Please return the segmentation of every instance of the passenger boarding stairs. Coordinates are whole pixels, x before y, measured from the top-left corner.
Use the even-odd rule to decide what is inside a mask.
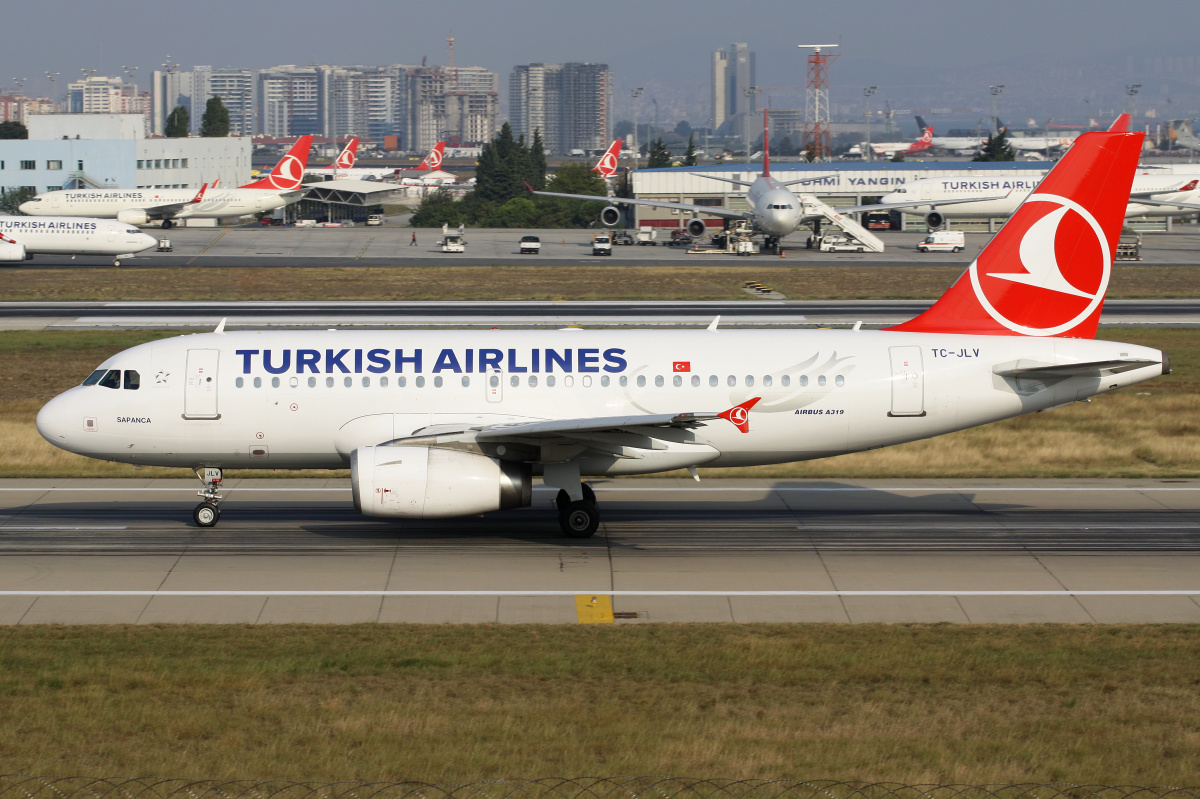
[[[804,195],[800,197],[806,217],[821,216],[844,231],[847,236],[852,237],[862,244],[865,249],[872,252],[884,252],[884,244],[882,240],[857,222],[851,217],[842,213],[811,195]]]

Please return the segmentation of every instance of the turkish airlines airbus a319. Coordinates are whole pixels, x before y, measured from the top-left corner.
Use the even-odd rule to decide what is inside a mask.
[[[218,523],[222,470],[234,468],[350,468],[354,506],[366,516],[392,518],[456,517],[530,505],[534,477],[555,489],[562,533],[583,538],[597,530],[601,514],[584,477],[779,463],[819,458],[921,439],[1086,399],[1170,372],[1165,353],[1133,344],[1093,340],[1143,136],[1139,133],[1088,133],[1080,138],[957,282],[925,314],[885,330],[721,330],[715,321],[707,330],[272,331],[203,333],[147,343],[112,355],[78,386],[49,401],[36,417],[39,433],[59,448],[98,459],[195,469],[205,484],[192,518],[203,527]]]
[[[164,229],[172,228],[176,219],[237,217],[277,209],[298,201],[309,191],[301,184],[313,136],[307,135],[300,137],[267,177],[237,188],[211,188],[206,185],[197,192],[187,189],[83,189],[46,192],[21,205],[20,210],[29,216],[68,216],[113,219],[132,225],[146,225],[159,220]]]

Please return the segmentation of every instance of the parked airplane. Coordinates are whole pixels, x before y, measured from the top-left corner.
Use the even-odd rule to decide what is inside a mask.
[[[1035,189],[1042,178],[1036,176],[991,178],[974,176],[931,178],[914,181],[882,197],[879,205],[887,208],[925,214],[925,222],[932,230],[942,227],[948,218],[965,216],[982,217],[1006,217],[1012,215]],[[1177,216],[1194,213],[1200,200],[1199,180],[1183,176],[1140,174],[1135,176],[1125,214],[1126,218],[1146,216]],[[954,208],[942,208],[951,204]]]
[[[301,183],[313,136],[302,135],[266,178],[235,188],[225,188],[206,191],[207,185],[197,193],[187,189],[92,189],[51,191],[37,196],[19,207],[22,212],[32,216],[80,216],[113,219],[132,225],[144,225],[161,220],[161,227],[169,230],[177,219],[237,217],[283,207],[301,199],[308,190]]]
[[[119,266],[121,258],[128,258],[157,244],[154,238],[125,223],[100,219],[83,219],[75,217],[49,217],[35,218],[12,216],[0,216],[0,262],[11,262],[29,260],[40,254],[67,255],[101,255],[114,257],[114,266]]]
[[[616,173],[622,146],[622,140],[618,139],[613,141],[609,148],[600,158],[596,166],[590,171],[595,171],[599,173],[601,177],[606,180],[612,177]]]
[[[983,137],[941,137],[934,135],[931,140],[932,148],[952,151],[957,154],[970,154],[978,151],[985,141]],[[920,115],[914,115],[920,130],[924,130],[929,127]]]
[[[1157,349],[1091,339],[1095,334],[1143,135],[1093,132],[1081,138],[952,287],[929,310],[909,322],[883,330],[721,330],[716,321],[706,330],[279,331],[206,333],[144,343],[108,358],[80,384],[48,402],[36,417],[39,433],[55,446],[93,458],[195,469],[205,485],[192,517],[200,527],[217,524],[224,468],[333,468],[350,466],[354,506],[366,516],[389,518],[456,517],[530,505],[534,475],[556,490],[561,530],[568,536],[591,536],[601,516],[583,476],[639,474],[681,469],[779,463],[825,457],[916,440],[1078,401],[1170,372],[1169,359]],[[778,190],[766,177],[760,200]]]
[[[881,158],[891,158],[899,154],[906,156],[919,154],[932,148],[934,128],[931,126],[923,129],[921,136],[913,142],[873,142],[868,145],[875,156]],[[847,151],[847,155],[863,155],[867,142],[862,144],[853,146]]]
[[[875,236],[846,215],[859,211],[875,209],[875,205],[832,208],[812,195],[795,196],[787,186],[823,180],[823,176],[780,182],[770,175],[769,132],[764,130],[763,172],[753,182],[704,174],[698,176],[746,187],[746,210],[654,200],[573,194],[530,190],[533,194],[611,203],[601,213],[601,221],[608,226],[619,224],[622,215],[616,204],[669,208],[691,213],[693,217],[685,227],[697,239],[706,233],[706,225],[699,215],[722,217],[726,219],[748,221],[756,232],[764,236],[763,250],[778,252],[781,240],[803,224],[818,228],[822,221],[829,220],[837,224],[865,245],[876,251],[882,251],[884,244]],[[764,129],[768,113],[764,110]]]
[[[1200,151],[1200,139],[1194,133],[1191,124],[1187,121],[1179,120],[1172,123],[1170,135],[1173,141],[1175,146],[1187,149]]]

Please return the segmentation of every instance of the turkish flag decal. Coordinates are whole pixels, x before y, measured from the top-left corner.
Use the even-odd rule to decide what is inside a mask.
[[[690,361],[675,361],[673,364],[673,372],[678,373],[686,373],[691,371]]]

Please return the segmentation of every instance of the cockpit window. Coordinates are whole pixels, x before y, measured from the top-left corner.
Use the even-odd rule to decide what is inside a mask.
[[[114,389],[119,389],[121,375],[120,370],[109,370],[100,380],[98,384],[103,387]]]
[[[125,370],[124,375],[124,388],[127,390],[138,390],[140,387],[140,374],[135,370]]]
[[[87,386],[94,385],[106,374],[107,370],[102,369],[94,371],[83,381],[82,385]]]

